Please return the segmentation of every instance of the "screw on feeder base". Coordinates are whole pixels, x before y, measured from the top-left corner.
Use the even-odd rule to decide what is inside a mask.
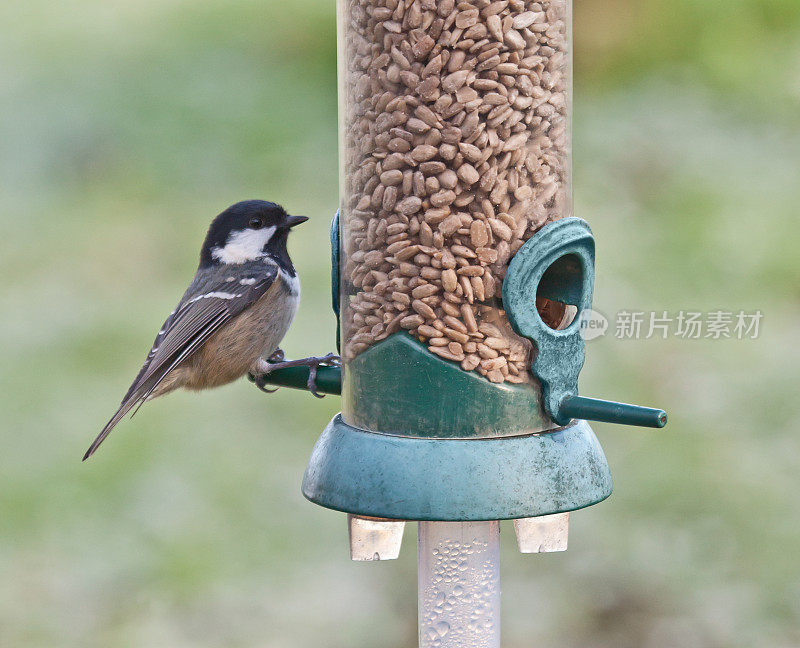
[[[397,559],[401,548],[406,521],[348,514],[349,541],[351,560],[359,562],[384,561]],[[562,552],[568,549],[569,521],[569,513],[564,513],[513,520],[519,551],[524,554]]]
[[[380,518],[373,518],[348,514],[349,537],[351,560],[356,561],[378,561],[393,560],[398,558],[402,542],[405,525],[404,521],[391,520]]]
[[[524,554],[560,552],[566,551],[568,547],[569,523],[569,513],[565,513],[533,518],[514,520],[514,525],[519,551]]]

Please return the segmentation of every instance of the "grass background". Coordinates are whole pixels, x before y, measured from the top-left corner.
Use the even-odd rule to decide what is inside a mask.
[[[0,647],[398,647],[416,644],[414,529],[409,527],[400,561],[363,565],[347,561],[345,517],[306,503],[298,489],[310,448],[338,404],[285,389],[268,399],[244,381],[206,394],[177,394],[151,404],[119,428],[94,460],[82,465],[79,458],[129,385],[160,323],[190,279],[209,218],[238,198],[272,198],[313,220],[292,238],[292,252],[304,281],[304,303],[284,346],[290,355],[331,349],[334,323],[328,308],[327,226],[337,203],[335,12],[333,1],[171,0],[0,3],[0,337],[3,341],[0,404]],[[615,494],[608,502],[573,516],[569,553],[534,557],[517,555],[510,526],[503,526],[504,646],[578,648],[800,647],[800,540],[798,390],[800,139],[800,5],[793,0],[576,0],[575,186],[577,215],[590,220],[598,241],[597,309],[612,316],[621,310],[764,310],[759,340],[617,340],[611,335],[590,344],[582,392],[664,407],[672,416],[664,433],[596,425],[615,474]]]

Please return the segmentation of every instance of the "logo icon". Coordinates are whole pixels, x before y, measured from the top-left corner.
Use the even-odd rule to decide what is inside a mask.
[[[581,337],[586,341],[590,341],[596,339],[605,335],[608,329],[609,325],[608,319],[600,313],[591,309],[587,309],[582,311],[579,317],[579,328]]]

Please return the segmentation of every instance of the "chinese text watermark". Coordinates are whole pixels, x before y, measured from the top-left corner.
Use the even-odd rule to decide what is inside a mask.
[[[760,335],[763,316],[762,310],[748,311],[743,310],[735,311],[716,310],[707,312],[681,310],[673,313],[666,311],[640,311],[624,310],[617,313],[614,321],[613,334],[618,339],[666,339],[670,337],[693,340],[706,339],[719,339],[756,340]],[[587,341],[606,335],[611,327],[608,318],[593,310],[587,310],[582,312],[579,318],[581,334]]]

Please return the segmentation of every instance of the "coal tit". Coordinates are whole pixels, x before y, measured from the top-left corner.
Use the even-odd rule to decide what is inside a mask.
[[[120,420],[131,410],[139,407],[146,401],[180,388],[199,390],[219,386],[235,380],[249,372],[256,376],[262,376],[270,371],[288,366],[306,365],[315,368],[321,364],[336,364],[339,359],[331,354],[324,357],[285,361],[279,345],[297,312],[300,296],[300,282],[287,251],[287,239],[291,228],[306,221],[308,217],[288,215],[281,206],[268,201],[250,200],[236,203],[218,215],[211,224],[202,248],[199,267],[188,289],[159,332],[144,364],[116,412],[84,455],[84,460],[91,456]]]

